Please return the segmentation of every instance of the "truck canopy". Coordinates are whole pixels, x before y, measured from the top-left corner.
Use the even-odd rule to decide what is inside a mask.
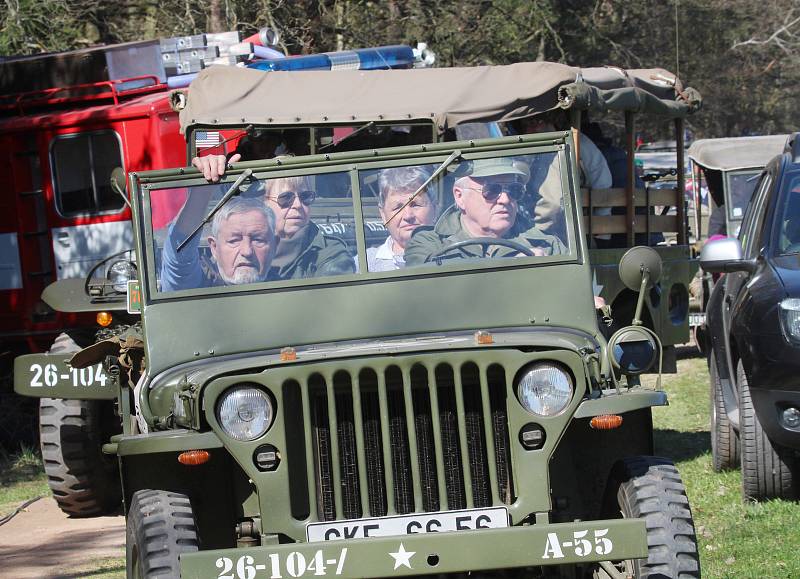
[[[690,88],[685,88],[674,74],[659,68],[626,70],[609,67],[582,68],[547,62],[524,62],[508,65],[494,66],[362,71],[351,70],[331,71],[265,72],[228,67],[211,67],[200,72],[186,93],[172,101],[179,103],[181,131],[185,134],[191,126],[294,125],[349,123],[377,120],[391,122],[429,119],[442,132],[459,124],[472,122],[511,121],[558,108],[604,112],[610,110],[638,112],[661,115],[668,118],[681,118],[701,107],[700,94]]]
[[[689,158],[699,165],[712,170],[728,171],[753,168],[763,168],[774,157],[782,153],[790,135],[778,135],[756,136],[708,139],[700,139],[693,142],[688,151]]]

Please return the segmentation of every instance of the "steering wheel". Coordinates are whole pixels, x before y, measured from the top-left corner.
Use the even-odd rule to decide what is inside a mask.
[[[449,253],[471,245],[478,245],[483,248],[482,257],[487,257],[487,251],[490,246],[497,245],[507,247],[515,250],[527,256],[535,256],[533,249],[518,242],[501,238],[483,237],[478,237],[452,243],[427,257],[425,262],[437,261]]]

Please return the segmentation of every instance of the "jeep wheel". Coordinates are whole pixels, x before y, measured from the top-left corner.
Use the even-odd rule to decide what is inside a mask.
[[[191,503],[187,496],[179,493],[156,490],[140,490],[133,495],[126,523],[126,579],[150,579],[180,576],[179,556],[183,553],[198,551],[198,535]]]
[[[104,514],[118,507],[121,501],[118,466],[116,460],[103,454],[101,449],[110,434],[113,413],[110,403],[103,401],[42,398],[40,402],[39,423],[41,452],[49,486],[60,508],[65,514],[75,517],[88,517]],[[50,353],[68,353],[78,351],[80,347],[66,334],[60,334],[50,349]]]
[[[716,472],[733,469],[739,467],[740,449],[739,435],[735,430],[729,419],[725,408],[722,389],[722,384],[718,373],[714,350],[710,354],[709,367],[711,402],[711,440],[713,467]]]
[[[644,456],[626,459],[615,466],[607,498],[607,516],[630,518],[645,518],[649,552],[648,559],[636,559],[615,563],[614,567],[624,576],[643,578],[684,579],[700,577],[700,567],[693,519],[685,489],[678,471],[672,462],[662,458]],[[606,579],[620,575],[609,572],[601,567],[595,571],[594,577]]]
[[[740,400],[742,488],[745,500],[762,500],[776,498],[795,498],[793,470],[795,466],[795,462],[788,452],[770,441],[763,429],[753,406],[748,380],[741,361],[737,365],[737,382]]]

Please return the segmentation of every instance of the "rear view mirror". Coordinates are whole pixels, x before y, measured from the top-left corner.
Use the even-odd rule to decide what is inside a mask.
[[[125,172],[121,167],[117,167],[111,172],[110,183],[112,190],[122,197],[126,205],[130,208],[130,203],[125,193],[126,183],[126,177]]]
[[[706,243],[703,247],[700,257],[700,265],[706,271],[714,273],[725,273],[737,271],[753,271],[755,268],[755,261],[743,259],[742,252],[742,248],[739,240],[735,238],[725,238],[711,241]]]
[[[637,246],[628,250],[621,259],[618,267],[620,278],[629,290],[639,292],[635,313],[632,322],[634,326],[641,326],[641,314],[644,302],[646,290],[652,287],[660,279],[662,272],[662,260],[657,251],[647,246]]]

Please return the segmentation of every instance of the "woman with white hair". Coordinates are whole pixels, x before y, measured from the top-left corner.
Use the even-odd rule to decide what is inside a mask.
[[[437,218],[438,208],[433,189],[428,187],[412,199],[412,195],[430,178],[431,174],[426,167],[414,166],[385,169],[380,172],[378,179],[379,192],[378,207],[382,220],[390,234],[382,245],[367,249],[368,270],[372,272],[396,270],[405,267],[404,255],[406,244],[415,230],[420,226],[433,224]]]

